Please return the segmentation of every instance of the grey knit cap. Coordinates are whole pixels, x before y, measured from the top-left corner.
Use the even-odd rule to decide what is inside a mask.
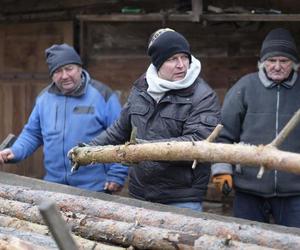
[[[76,64],[82,66],[82,62],[80,57],[73,47],[69,45],[64,43],[65,44],[55,44],[45,50],[46,61],[47,61],[50,76],[52,76],[55,70],[56,70],[60,67],[69,64]]]
[[[278,28],[270,31],[267,35],[263,42],[262,47],[260,53],[260,59],[262,62],[271,57],[276,56],[284,56],[288,58],[297,63],[299,62],[299,59],[295,41],[294,40],[294,39],[289,31],[283,28]]]

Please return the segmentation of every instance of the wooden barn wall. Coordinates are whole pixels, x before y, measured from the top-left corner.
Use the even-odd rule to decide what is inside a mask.
[[[46,63],[44,57],[44,50],[54,43],[60,43],[64,42],[73,43],[73,26],[72,22],[58,22],[54,23],[38,23],[16,24],[6,24],[0,25],[0,104],[0,139],[2,140],[10,133],[18,135],[26,122],[34,104],[35,99],[38,94],[49,82]],[[16,164],[9,164],[0,167],[0,170],[38,178],[43,177],[42,149],[41,149],[31,157],[21,163]]]

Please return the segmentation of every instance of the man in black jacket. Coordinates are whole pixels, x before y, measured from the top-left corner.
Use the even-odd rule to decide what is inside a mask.
[[[220,136],[221,141],[229,143],[247,143],[256,145],[263,144],[269,144],[279,133],[289,120],[300,107],[300,79],[297,73],[299,59],[293,36],[285,29],[279,28],[271,31],[266,37],[261,48],[258,72],[246,75],[235,84],[226,95],[222,109],[222,123],[224,127]],[[213,181],[221,192],[226,182],[230,187],[232,183],[231,175],[233,175],[233,181],[236,191],[234,203],[234,213],[236,217],[268,223],[272,214],[276,224],[288,226],[300,227],[300,175],[274,170],[265,171],[261,179],[257,177],[259,168],[238,165],[233,167],[229,164],[219,163],[212,166]],[[300,153],[300,127],[298,126],[279,147],[283,150]]]
[[[220,107],[218,99],[215,93],[199,75],[201,70],[201,62],[191,55],[189,43],[181,34],[173,30],[167,28],[156,31],[150,38],[148,53],[152,62],[145,73],[134,84],[132,90],[118,120],[110,127],[91,142],[92,145],[112,145],[121,144],[129,141],[132,129],[137,128],[137,138],[149,141],[193,141],[203,140],[208,137],[220,120]],[[173,205],[180,207],[186,207],[196,210],[202,211],[201,202],[206,192],[210,174],[210,168],[208,164],[192,169],[192,162],[163,162],[143,161],[130,169],[129,188],[129,194],[137,199]]]

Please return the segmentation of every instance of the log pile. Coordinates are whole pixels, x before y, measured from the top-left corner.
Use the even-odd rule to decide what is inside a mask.
[[[40,213],[38,207],[45,199],[54,201],[59,209],[64,220],[76,236],[75,240],[82,249],[115,249],[127,248],[136,249],[258,249],[300,249],[300,232],[293,233],[289,231],[267,228],[258,223],[249,224],[233,220],[228,222],[215,219],[188,216],[175,213],[158,211],[88,197],[44,191],[33,190],[26,188],[1,184],[0,189],[0,226],[4,227],[8,226],[23,230],[30,229],[32,233],[37,233],[46,236],[48,232]],[[105,246],[104,243],[116,246]],[[90,244],[96,244],[92,248]],[[27,248],[31,249],[41,249],[39,248]]]

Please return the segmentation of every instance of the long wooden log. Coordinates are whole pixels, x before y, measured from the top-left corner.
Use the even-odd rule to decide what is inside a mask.
[[[71,228],[71,229],[82,237],[93,239],[99,241],[103,241],[108,242],[126,247],[133,246],[139,249],[159,249],[174,250],[178,249],[187,250],[193,249],[194,241],[198,238],[196,234],[181,232],[167,229],[151,227],[152,226],[142,226],[136,223],[130,223],[98,218],[77,213],[69,214],[65,212],[62,212],[62,216]],[[36,205],[15,201],[0,198],[1,208],[1,213],[19,218],[37,223],[44,223],[42,219],[39,215],[39,211]]]
[[[12,228],[23,231],[28,232],[33,232],[33,233],[45,235],[45,236],[50,234],[49,230],[47,226],[35,223],[30,222],[25,220],[21,220],[15,217],[6,216],[0,215],[0,226],[3,227]],[[81,250],[92,250],[90,249],[97,250],[121,250],[126,248],[124,248],[115,246],[111,246],[97,242],[86,239],[85,239],[74,234],[72,235],[77,243]]]
[[[226,237],[231,234],[232,239],[241,242],[262,246],[281,249],[300,249],[300,236],[287,232],[283,233],[279,231],[266,229],[262,228],[259,223],[247,224],[243,224],[235,222],[225,222],[214,219],[197,218],[166,212],[155,211],[143,208],[133,207],[128,205],[96,199],[84,197],[65,194],[55,193],[44,191],[34,191],[26,188],[6,185],[0,185],[0,198],[16,200],[29,203],[38,204],[46,197],[56,202],[59,208],[66,213],[70,213],[71,218],[73,214],[81,213],[85,215],[136,224],[143,226],[159,227],[172,230],[183,232],[194,235],[195,234],[199,237],[205,234],[220,237]],[[37,216],[34,213],[26,219],[31,220]],[[27,215],[30,210],[28,206],[23,216]],[[9,205],[7,208],[8,214],[11,210]],[[4,209],[2,205],[1,212]]]
[[[300,174],[300,154],[278,150],[274,147],[270,146],[258,146],[242,144],[235,144],[211,143],[206,141],[188,142],[173,142],[162,142],[132,145],[102,146],[80,147],[76,148],[69,154],[72,159],[72,161],[80,165],[85,165],[98,162],[107,163],[111,162],[128,163],[133,163],[143,161],[192,161],[195,159],[199,162],[220,162],[253,166],[263,166],[269,169],[275,169]]]

